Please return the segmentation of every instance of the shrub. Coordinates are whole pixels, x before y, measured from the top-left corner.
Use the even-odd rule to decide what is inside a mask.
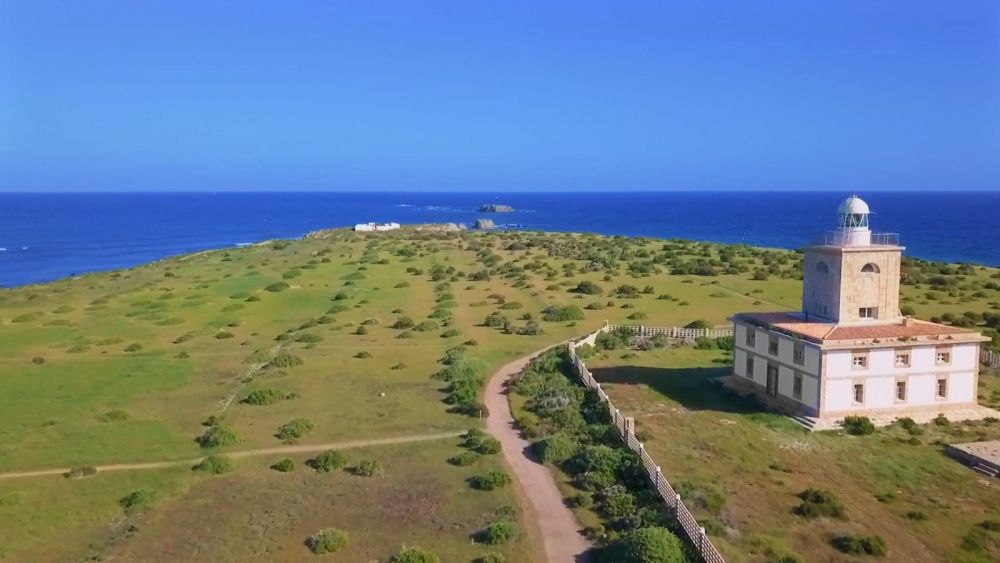
[[[510,541],[516,537],[518,533],[517,525],[513,522],[508,520],[500,520],[489,523],[483,531],[478,534],[478,540],[482,543],[489,545],[498,545],[506,543]]]
[[[334,528],[326,528],[314,534],[307,539],[306,544],[310,551],[317,555],[321,555],[339,551],[347,546],[349,542],[349,537],[345,531]]]
[[[542,311],[542,316],[543,320],[553,322],[559,322],[577,320],[584,320],[585,317],[582,309],[575,305],[567,305],[563,306],[550,306]]]
[[[579,441],[565,434],[561,434],[552,435],[537,441],[532,444],[532,449],[543,463],[561,464],[574,456],[578,452]]]
[[[45,359],[42,357],[35,356],[31,360],[33,364],[37,365],[41,365],[45,363]]]
[[[367,351],[359,351],[352,357],[359,359],[367,359],[372,357],[371,353]]]
[[[154,499],[152,492],[144,490],[136,490],[121,498],[118,503],[122,508],[126,515],[134,514],[149,507],[152,503]]]
[[[475,560],[475,563],[507,563],[507,558],[501,554],[493,552],[490,552]]]
[[[456,329],[448,329],[441,334],[441,338],[451,338],[456,337],[461,335],[460,331]]]
[[[829,517],[844,518],[845,516],[844,510],[838,499],[829,491],[809,488],[799,494],[799,498],[803,501],[794,510],[795,513],[805,518]]]
[[[266,365],[271,368],[286,368],[298,366],[303,364],[303,360],[299,357],[295,355],[287,353],[279,353]]]
[[[288,443],[292,443],[314,429],[314,425],[310,420],[303,418],[295,418],[280,427],[274,436]]]
[[[363,477],[370,477],[381,476],[383,473],[383,469],[381,464],[378,460],[370,459],[368,460],[363,460],[356,465],[350,468],[350,472],[355,475]]]
[[[602,554],[601,561],[608,563],[682,563],[688,560],[685,551],[684,546],[678,537],[666,528],[658,527],[646,527],[631,531],[609,546]]]
[[[270,466],[270,469],[281,472],[289,472],[294,471],[295,466],[293,460],[289,458],[285,458],[281,460]]]
[[[306,463],[317,472],[323,473],[327,473],[341,468],[345,466],[347,462],[346,457],[341,453],[335,450],[329,450],[318,455]]]
[[[416,325],[413,319],[407,316],[400,316],[391,326],[391,328],[398,329],[407,329],[412,328]]]
[[[476,452],[482,455],[493,455],[499,453],[501,449],[501,445],[499,441],[493,437],[487,436],[482,439],[473,449]]]
[[[211,426],[196,440],[202,448],[211,448],[222,447],[232,445],[238,442],[237,436],[233,430],[226,425],[220,422]]]
[[[199,463],[193,467],[193,470],[205,472],[215,475],[227,473],[233,470],[233,465],[229,458],[224,456],[217,456],[213,455],[205,458]]]
[[[71,469],[63,475],[67,478],[74,479],[89,477],[98,473],[97,467],[92,466],[79,466]]]
[[[303,343],[317,343],[323,340],[322,336],[312,333],[303,333],[298,335],[295,339],[296,342]]]
[[[507,486],[511,483],[511,478],[504,472],[497,470],[493,470],[484,474],[473,476],[470,480],[470,484],[475,488],[481,490],[488,491]]]
[[[453,465],[462,467],[471,465],[480,458],[480,455],[472,451],[464,451],[449,458],[448,458],[447,462]]]
[[[361,326],[358,326],[355,332],[356,335],[365,335],[369,334],[367,328],[363,325],[359,325]]]
[[[127,411],[119,409],[115,409],[110,411],[109,411],[102,416],[100,420],[104,422],[118,422],[127,420],[129,418],[129,414]]]
[[[264,288],[266,291],[273,292],[280,292],[286,290],[290,288],[289,284],[285,282],[277,282],[269,285]]]
[[[854,555],[868,555],[881,557],[888,553],[888,548],[886,543],[880,536],[859,536],[844,535],[833,538],[830,543],[835,548],[843,553]]]
[[[571,292],[589,295],[597,295],[603,293],[603,289],[595,283],[590,281],[581,281],[574,289],[570,290]]]
[[[437,330],[439,327],[438,323],[430,320],[425,320],[414,327],[413,330],[420,332],[426,332],[430,331]]]
[[[259,389],[251,392],[243,399],[240,402],[244,404],[259,406],[264,406],[276,403],[286,398],[285,394],[278,390],[274,389]]]
[[[234,334],[230,332],[226,331],[221,331],[216,333],[214,336],[217,339],[230,339],[234,337]]]
[[[439,563],[440,559],[431,552],[414,547],[404,549],[399,553],[390,557],[390,563]]]
[[[865,416],[852,415],[844,418],[842,425],[848,434],[855,435],[869,435],[875,432],[875,426],[871,419]]]
[[[124,350],[126,352],[134,352],[142,350],[142,345],[138,343],[132,343],[127,346]]]
[[[935,425],[941,427],[950,425],[950,420],[942,413],[935,417],[932,421]]]

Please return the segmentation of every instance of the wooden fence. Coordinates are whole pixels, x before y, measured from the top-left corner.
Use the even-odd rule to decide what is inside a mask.
[[[987,366],[997,368],[995,367],[1000,367],[1000,353],[996,353],[983,347],[982,346],[980,354],[980,359],[981,363]]]
[[[687,340],[693,340],[700,337],[719,338],[717,337],[733,336],[733,330],[731,327],[727,328],[708,328],[700,329],[681,327],[653,327],[637,325],[606,325],[608,330],[618,331],[619,330],[626,331],[639,336],[650,336],[663,335],[669,338],[675,338]]]
[[[660,467],[645,450],[643,443],[636,438],[634,431],[634,420],[626,417],[616,408],[584,363],[576,354],[576,347],[585,344],[593,346],[599,334],[618,328],[632,328],[606,325],[601,329],[578,341],[569,343],[569,354],[579,376],[585,386],[596,390],[599,397],[607,407],[613,422],[623,440],[631,450],[638,454],[650,481],[670,510],[683,532],[682,536],[695,548],[706,563],[725,563],[725,561],[684,503],[663,475]],[[712,331],[714,329],[681,329],[686,330]],[[698,336],[711,336],[711,333]],[[653,327],[636,327],[644,329]]]

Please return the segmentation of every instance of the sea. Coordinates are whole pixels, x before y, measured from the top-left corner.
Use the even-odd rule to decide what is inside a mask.
[[[404,192],[362,192],[76,193],[0,193],[0,288],[34,284],[84,273],[128,267],[184,253],[249,244],[270,239],[299,237],[313,230],[348,226],[369,221],[407,224],[449,222],[471,225],[479,218],[491,219],[503,228],[688,239],[794,249],[815,241],[834,226],[837,206],[850,192],[662,192],[426,193]],[[872,207],[872,231],[898,233],[907,255],[932,260],[1000,266],[1000,192],[911,192],[885,191],[860,194]],[[481,213],[479,206],[493,203],[513,206],[512,213]]]

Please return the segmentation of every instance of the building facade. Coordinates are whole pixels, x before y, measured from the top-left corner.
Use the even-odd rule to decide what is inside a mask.
[[[974,331],[903,317],[899,310],[899,286],[902,249],[895,234],[872,234],[869,229],[869,207],[854,195],[843,202],[838,209],[837,230],[826,233],[821,243],[804,248],[802,308],[799,312],[743,313],[734,316],[734,384],[747,388],[781,410],[818,418],[839,418],[853,414],[881,415],[926,412],[936,413],[976,406],[979,366],[979,347],[986,339]]]

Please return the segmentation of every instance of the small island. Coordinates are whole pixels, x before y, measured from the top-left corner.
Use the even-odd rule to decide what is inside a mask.
[[[498,204],[486,204],[479,207],[479,212],[496,213],[500,213],[513,212],[514,208],[508,205]]]

